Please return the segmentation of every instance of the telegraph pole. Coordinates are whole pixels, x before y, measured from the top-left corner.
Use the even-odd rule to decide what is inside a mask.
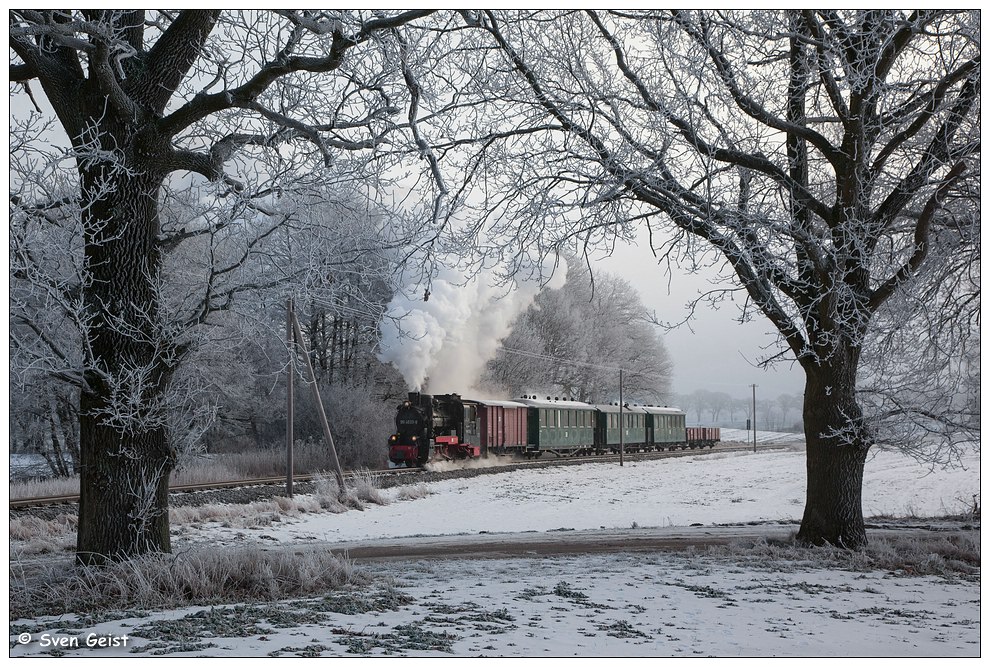
[[[286,434],[286,494],[290,499],[293,495],[293,460],[294,426],[293,422],[294,414],[294,391],[296,347],[293,326],[294,306],[291,297],[287,303],[287,331],[286,336],[288,344],[289,354],[287,389]]]
[[[757,450],[757,431],[756,408],[756,389],[758,385],[752,383],[752,396],[753,418],[753,438],[754,454]]]
[[[341,498],[346,492],[346,486],[342,471],[337,454],[334,442],[320,394],[315,373],[309,353],[305,344],[298,318],[293,311],[290,315],[296,344],[298,345],[307,369],[312,391],[313,397],[322,426],[325,440],[329,447],[338,485],[338,493]]]

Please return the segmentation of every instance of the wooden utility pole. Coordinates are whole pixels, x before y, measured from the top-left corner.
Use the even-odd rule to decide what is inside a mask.
[[[290,298],[287,303],[286,338],[288,345],[289,354],[287,388],[286,437],[286,493],[290,499],[293,495],[293,474],[294,418],[294,392],[296,347],[294,343],[295,339],[293,328],[294,310],[293,300]]]
[[[756,388],[758,385],[755,384],[751,385],[752,389],[753,419],[753,438],[754,454],[757,450],[757,430],[756,407]]]
[[[324,408],[319,391],[315,374],[309,354],[306,347],[298,319],[293,310],[291,317],[296,342],[301,351],[308,373],[313,395],[321,422],[325,439],[330,449],[334,466],[340,494],[343,495],[346,489],[343,475]]]

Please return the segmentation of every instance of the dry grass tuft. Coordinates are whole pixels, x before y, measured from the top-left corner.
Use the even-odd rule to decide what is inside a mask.
[[[322,471],[315,474],[313,481],[315,488],[314,496],[318,501],[323,509],[337,513],[346,511],[350,509],[363,510],[366,504],[386,505],[390,502],[387,496],[379,489],[379,476],[367,471],[360,471],[352,474],[349,480],[346,480],[347,490],[342,494],[335,476],[331,473]]]
[[[980,531],[955,531],[950,534],[933,533],[929,536],[873,537],[865,548],[854,550],[842,549],[830,546],[812,547],[801,544],[796,540],[744,542],[723,546],[709,548],[709,553],[716,556],[731,556],[740,557],[750,564],[762,562],[773,567],[783,563],[803,563],[816,567],[849,569],[855,571],[885,570],[906,575],[933,575],[950,576],[956,574],[979,574],[981,561]]]
[[[365,584],[365,576],[355,573],[350,562],[325,550],[318,549],[265,551],[259,547],[252,548],[200,549],[175,555],[157,554],[100,567],[75,567],[68,563],[49,565],[43,569],[19,567],[17,563],[11,563],[10,586],[10,613],[11,619],[106,610],[175,608],[192,605],[228,604],[249,601],[269,601],[324,593],[348,584]]]
[[[51,519],[45,519],[33,516],[20,516],[12,515],[9,521],[9,551],[11,560],[29,555],[59,553],[72,550],[76,547],[76,530],[78,522],[78,515],[65,513]]]

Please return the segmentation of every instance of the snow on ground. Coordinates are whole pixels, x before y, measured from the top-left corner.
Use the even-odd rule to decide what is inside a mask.
[[[263,534],[265,540],[286,543],[302,541],[350,541],[418,535],[447,535],[479,532],[506,533],[576,529],[684,526],[700,524],[800,520],[805,500],[805,454],[801,451],[772,450],[757,452],[725,452],[649,461],[561,466],[430,483],[430,497],[369,507],[363,512],[312,515],[298,520],[285,520],[257,531],[218,531],[213,524],[191,534],[189,539],[251,538]],[[877,452],[867,464],[863,494],[865,516],[938,516],[965,511],[980,489],[979,456],[975,452],[965,458],[966,470],[930,471],[907,457],[888,452]]]
[[[856,572],[823,568],[812,563],[769,561],[686,552],[682,553],[630,553],[532,558],[380,561],[358,565],[363,570],[393,578],[395,586],[273,605],[247,605],[154,612],[140,618],[112,620],[62,618],[20,622],[11,627],[11,656],[51,654],[51,646],[42,646],[43,635],[79,638],[80,648],[61,649],[66,655],[113,656],[165,653],[186,656],[399,655],[424,656],[911,656],[980,656],[980,584],[969,577],[906,576],[905,572]],[[614,528],[796,519],[803,510],[804,453],[768,450],[760,453],[719,453],[658,461],[559,467],[437,482],[427,497],[335,515],[311,515],[274,524],[257,531],[203,527],[176,538],[176,551],[196,542],[254,541],[292,545],[407,536]],[[964,510],[980,488],[979,454],[966,455],[964,469],[932,472],[896,454],[878,453],[867,465],[864,493],[865,514],[930,516]],[[128,637],[128,645],[97,650],[84,647],[89,635]],[[26,646],[17,642],[20,632],[32,633]]]

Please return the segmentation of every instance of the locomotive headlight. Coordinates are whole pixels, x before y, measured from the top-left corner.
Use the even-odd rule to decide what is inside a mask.
[[[418,439],[417,436],[414,435],[410,437],[412,441],[416,441]]]

